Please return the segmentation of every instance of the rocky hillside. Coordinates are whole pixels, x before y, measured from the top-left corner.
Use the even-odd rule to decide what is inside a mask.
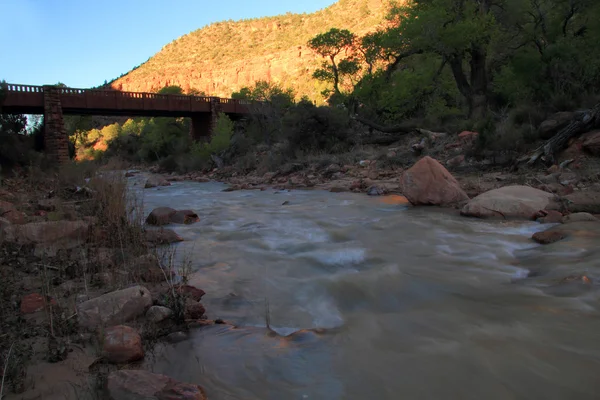
[[[333,27],[347,29],[359,35],[372,31],[384,23],[389,4],[388,0],[340,0],[331,6],[311,14],[290,14],[234,22],[230,21],[216,23],[190,33],[171,42],[146,62],[110,84],[113,88],[119,90],[152,92],[168,85],[179,85],[186,91],[194,89],[216,96],[227,96],[245,86],[251,86],[258,80],[277,82],[286,87],[293,87],[298,94],[316,98],[323,88],[321,84],[311,78],[312,73],[322,60],[305,45],[309,39]]]

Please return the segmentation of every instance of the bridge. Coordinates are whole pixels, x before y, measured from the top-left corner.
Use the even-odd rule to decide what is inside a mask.
[[[252,101],[213,97],[179,95],[92,89],[79,89],[49,85],[41,86],[14,84],[4,84],[1,89],[3,93],[0,99],[0,113],[15,114],[44,114],[44,139],[46,151],[49,157],[57,163],[68,162],[68,139],[63,120],[63,114],[80,115],[170,117],[191,117],[190,134],[194,140],[206,140],[212,133],[219,113],[223,112],[235,119],[252,112]]]

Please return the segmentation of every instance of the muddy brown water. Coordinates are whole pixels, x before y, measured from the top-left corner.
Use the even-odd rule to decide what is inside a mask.
[[[210,319],[221,318],[236,324],[236,328],[224,325],[193,329],[184,342],[160,345],[147,363],[148,369],[203,386],[212,400],[255,399],[600,399],[600,301],[595,283],[600,279],[600,262],[594,241],[570,241],[542,248],[529,239],[534,232],[547,228],[536,223],[487,221],[463,218],[430,208],[410,208],[387,204],[379,198],[356,194],[318,191],[250,191],[222,192],[223,184],[181,182],[158,189],[140,190],[146,211],[159,206],[197,210],[202,222],[173,228],[187,240],[177,246],[178,257],[187,259],[195,272],[190,279],[207,292],[203,301]],[[562,278],[574,274],[585,274],[593,284],[578,281],[559,283]],[[271,328],[280,335],[268,334],[265,321],[267,302]]]

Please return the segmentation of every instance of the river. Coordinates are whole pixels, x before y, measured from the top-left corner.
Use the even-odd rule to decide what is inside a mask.
[[[211,400],[366,399],[600,399],[600,340],[599,297],[595,285],[558,281],[571,274],[586,274],[593,282],[598,280],[599,257],[594,242],[579,242],[544,248],[530,241],[531,234],[547,227],[533,222],[504,222],[469,219],[435,208],[410,208],[386,203],[384,198],[348,193],[331,193],[323,191],[251,191],[221,192],[227,186],[217,183],[178,182],[169,187],[143,191],[145,211],[161,206],[196,210],[202,221],[192,225],[173,226],[186,241],[176,245],[179,258],[187,261],[194,272],[189,281],[207,291],[203,301],[210,319],[221,318],[237,326],[217,325],[191,330],[187,341],[159,346],[148,366],[152,371],[204,386]],[[274,332],[266,330],[267,313]]]

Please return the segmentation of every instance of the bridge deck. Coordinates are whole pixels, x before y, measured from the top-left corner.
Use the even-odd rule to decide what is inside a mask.
[[[123,92],[111,90],[83,89],[66,88],[59,88],[63,114],[92,115],[162,116],[190,116],[194,114],[211,112],[211,101],[219,103],[219,109],[228,114],[246,114],[250,112],[251,101],[224,98],[135,92]],[[4,87],[5,92],[1,113],[20,114],[44,114],[44,86],[39,86],[12,84],[8,84]]]

